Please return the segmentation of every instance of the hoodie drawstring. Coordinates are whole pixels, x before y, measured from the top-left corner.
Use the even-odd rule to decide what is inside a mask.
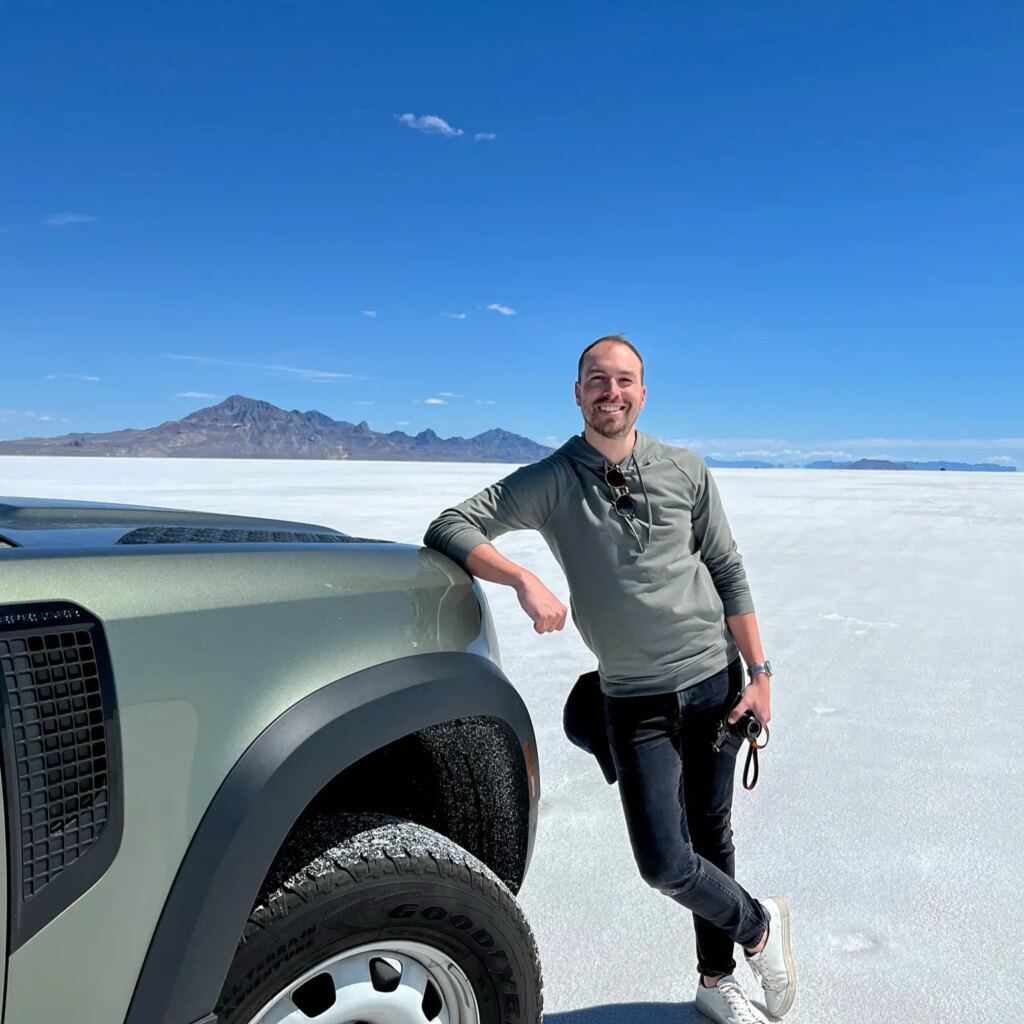
[[[634,452],[631,452],[631,459],[642,488],[645,500],[647,521],[645,523],[647,530],[647,543],[650,543],[652,531],[652,520],[653,518],[651,505],[648,493]],[[641,554],[646,547],[634,530],[634,534],[641,546]]]

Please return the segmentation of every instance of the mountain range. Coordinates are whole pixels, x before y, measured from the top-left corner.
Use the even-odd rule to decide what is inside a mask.
[[[54,437],[0,441],[0,455],[313,459],[318,460],[371,460],[532,463],[551,453],[553,449],[503,429],[491,429],[468,439],[460,436],[442,438],[429,428],[413,436],[398,430],[385,433],[372,430],[366,421],[355,424],[314,411],[285,410],[264,401],[235,394],[220,403],[153,427],[101,433],[75,433]],[[1013,472],[1015,467],[942,461],[914,462],[862,459],[852,462],[816,461],[801,468],[872,470],[941,470],[982,472]],[[705,460],[712,468],[799,468],[754,460],[722,460],[709,456]]]
[[[283,410],[265,401],[234,395],[216,405],[202,408],[179,420],[171,420],[147,429],[128,429],[107,433],[74,433],[55,437],[0,441],[0,454],[46,456],[178,457],[485,462],[531,463],[547,455],[552,449],[502,429],[493,429],[469,438],[458,437],[442,438],[429,428],[413,436],[398,430],[386,433],[373,431],[365,420],[357,424],[333,419],[318,411]]]

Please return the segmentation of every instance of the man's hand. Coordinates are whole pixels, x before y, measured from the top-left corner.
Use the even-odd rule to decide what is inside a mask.
[[[754,715],[763,725],[767,725],[770,720],[770,677],[764,673],[757,673],[743,692],[742,697],[728,717],[728,722],[733,725],[748,709],[753,711]]]
[[[536,633],[544,633],[563,629],[568,609],[558,599],[537,577],[527,573],[515,587],[520,604],[532,620]]]

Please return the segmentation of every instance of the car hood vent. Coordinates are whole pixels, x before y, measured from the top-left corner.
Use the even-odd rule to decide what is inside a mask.
[[[375,539],[355,537],[338,533],[322,532],[304,532],[281,530],[175,527],[146,527],[129,531],[116,542],[121,545],[132,544],[234,544],[257,543],[261,544],[276,543],[288,544],[301,543],[392,543]]]

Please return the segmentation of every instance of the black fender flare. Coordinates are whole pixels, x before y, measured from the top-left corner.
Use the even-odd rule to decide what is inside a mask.
[[[342,770],[381,747],[421,729],[458,718],[484,715],[498,720],[517,744],[528,744],[536,766],[536,742],[527,707],[497,665],[482,656],[465,653],[431,653],[402,658],[347,675],[311,693],[278,717],[254,740],[222,782],[193,835],[165,903],[137,982],[125,1024],[189,1024],[216,1021],[212,1015],[252,902],[281,844],[310,801]],[[527,863],[533,850],[539,783],[531,798]]]

